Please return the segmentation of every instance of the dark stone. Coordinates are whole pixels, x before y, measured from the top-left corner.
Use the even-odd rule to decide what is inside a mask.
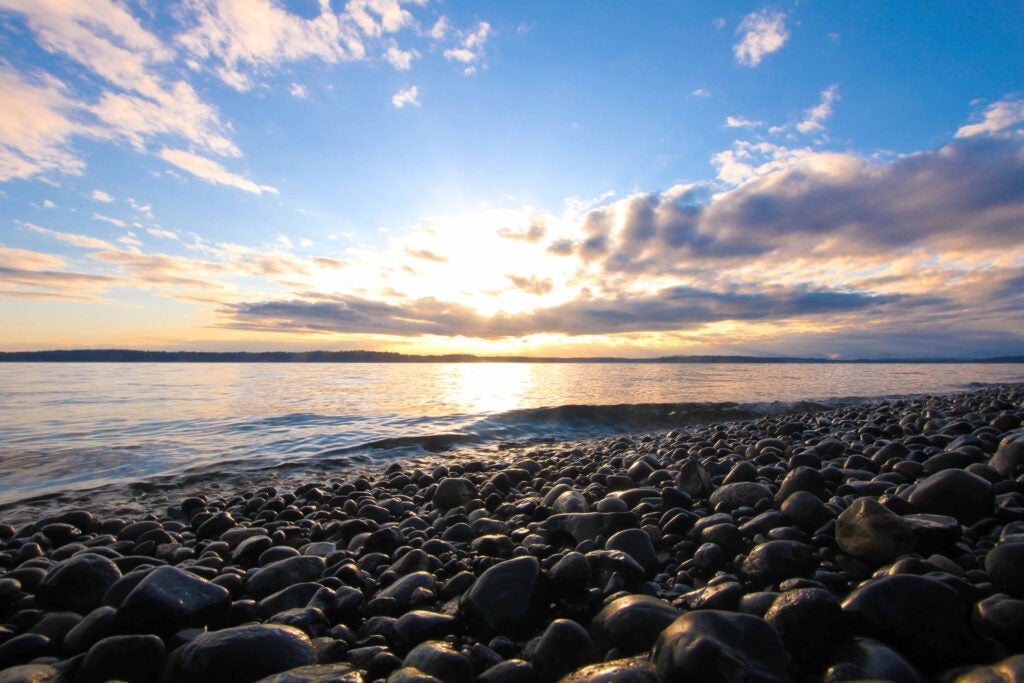
[[[936,473],[917,483],[906,499],[921,512],[952,516],[962,523],[969,524],[991,513],[995,498],[991,483],[980,477],[960,469],[947,469]]]
[[[117,633],[155,633],[166,638],[182,628],[217,627],[225,624],[231,607],[230,593],[225,589],[175,567],[159,567],[148,574],[126,597],[113,620],[112,630]]]
[[[855,637],[842,642],[835,648],[830,659],[834,667],[848,667],[852,676],[830,677],[826,676],[826,680],[838,681],[865,680],[891,681],[895,683],[921,683],[922,678],[913,665],[906,661],[903,656],[889,647],[872,639],[864,637]]]
[[[477,497],[477,488],[470,480],[459,477],[447,477],[439,482],[434,492],[432,500],[437,507],[446,510],[459,506]]]
[[[780,509],[781,513],[793,524],[810,533],[819,528],[831,518],[832,514],[828,508],[824,505],[818,497],[806,491],[796,491],[784,500]]]
[[[172,683],[188,683],[201,680],[207,683],[232,683],[245,680],[254,680],[313,663],[313,652],[310,639],[298,629],[286,626],[248,625],[200,634],[173,653],[166,680]]]
[[[303,608],[286,610],[267,619],[265,623],[291,626],[297,628],[313,638],[321,635],[328,630],[330,624],[321,609],[314,607],[307,607]]]
[[[463,595],[458,609],[470,629],[489,637],[496,635],[516,635],[530,628],[539,605],[535,595],[541,567],[535,557],[525,556],[502,562],[486,570]]]
[[[322,585],[312,582],[305,582],[295,584],[264,598],[257,603],[257,611],[265,618],[287,610],[300,608],[306,606],[317,593],[324,589]]]
[[[553,515],[544,521],[544,529],[547,536],[553,544],[559,544],[560,540],[567,539],[569,544],[574,545],[586,540],[594,540],[598,535],[607,537],[619,531],[637,526],[636,516],[631,512],[593,512],[589,513],[567,513]]]
[[[643,658],[638,657],[629,659],[621,659],[595,664],[578,669],[562,678],[559,683],[662,683],[663,680],[654,666]]]
[[[682,465],[676,479],[677,486],[694,499],[703,499],[710,495],[714,489],[711,477],[705,467],[698,462],[689,460]]]
[[[82,662],[75,679],[76,683],[99,683],[110,680],[144,683],[158,679],[162,668],[165,649],[163,641],[155,635],[125,635],[107,637],[92,646]]]
[[[777,630],[788,651],[805,672],[819,672],[830,647],[842,636],[844,617],[840,604],[833,594],[827,590],[818,588],[802,588],[784,592],[777,597],[763,618]]]
[[[436,585],[433,576],[427,572],[415,572],[399,579],[378,594],[377,598],[394,599],[398,612],[404,612],[415,606],[416,597],[424,591],[434,592]]]
[[[246,587],[246,593],[254,598],[259,599],[266,597],[296,583],[318,580],[326,567],[325,561],[322,557],[298,555],[284,559],[265,565],[249,578]]]
[[[458,626],[455,618],[449,615],[419,610],[414,610],[404,614],[394,623],[392,632],[395,653],[402,656],[419,643],[429,640],[440,640],[456,631]]]
[[[842,604],[842,608],[852,619],[852,627],[857,634],[876,638],[905,654],[917,665],[928,670],[969,663],[978,655],[978,643],[969,630],[966,611],[958,592],[935,578],[903,574],[870,581],[848,595]]]
[[[634,528],[620,531],[609,538],[605,547],[609,550],[619,550],[629,555],[649,573],[655,572],[660,565],[650,535],[643,530]]]
[[[440,679],[412,667],[402,667],[391,672],[387,679],[386,683],[444,683]]]
[[[788,657],[779,634],[765,620],[751,615],[713,610],[703,610],[685,613],[663,631],[652,648],[650,658],[660,675],[667,680],[698,681],[705,683],[734,683],[740,681],[751,683],[782,683],[788,680]]]
[[[796,541],[774,540],[755,546],[743,562],[742,574],[758,587],[774,584],[786,579],[796,577],[810,577],[818,565],[811,546]]]
[[[1016,654],[989,666],[979,666],[962,673],[956,678],[955,683],[1015,683],[1024,680],[1024,655]]]
[[[262,678],[256,683],[364,683],[364,678],[360,672],[347,663],[339,662],[335,663],[322,663],[297,667],[284,672]]]
[[[889,562],[913,550],[915,538],[913,525],[871,497],[860,497],[849,505],[839,516],[836,523],[835,538],[840,548],[849,555],[877,563]]]
[[[92,645],[110,634],[113,620],[117,610],[109,606],[101,606],[89,613],[66,634],[64,640],[64,646],[70,653],[75,654],[86,652]]]
[[[433,676],[446,683],[469,683],[472,679],[472,668],[468,659],[446,642],[442,641],[428,641],[418,645],[409,652],[402,662],[402,667],[411,667]]]
[[[539,683],[539,679],[531,664],[523,660],[517,659],[510,659],[495,665],[482,672],[476,679],[476,683]]]
[[[994,584],[1011,595],[1018,598],[1024,598],[1024,541],[1009,541],[999,543],[988,552],[985,561],[985,568]]]
[[[600,653],[604,653],[613,648],[617,649],[623,656],[632,656],[650,649],[659,634],[680,616],[679,610],[668,603],[648,595],[628,595],[611,601],[592,619],[590,626],[590,634]]]
[[[60,670],[47,664],[26,664],[7,668],[0,672],[0,683],[58,683],[64,679]]]
[[[1018,434],[1012,437],[1007,437],[1002,440],[998,449],[989,461],[990,465],[1003,476],[1009,478],[1015,478],[1024,473],[1024,436]]]
[[[109,587],[121,577],[121,572],[110,559],[96,554],[84,554],[72,557],[57,564],[47,571],[45,576],[36,588],[36,600],[43,608],[68,610],[82,614],[86,614],[102,604],[103,597]]]
[[[196,531],[196,536],[198,540],[216,539],[220,537],[223,533],[236,526],[236,522],[230,513],[226,512],[219,512],[208,519],[200,525]]]
[[[1024,652],[1024,600],[1020,600],[998,592],[976,603],[971,612],[970,618],[972,627],[980,636],[993,637],[1013,652]]]
[[[744,507],[755,507],[759,501],[764,500],[772,501],[773,496],[771,490],[761,484],[754,482],[738,482],[732,484],[728,484],[720,487],[711,494],[709,501],[715,507],[721,506],[729,510]]]
[[[47,637],[40,634],[24,633],[8,639],[0,645],[0,669],[20,664],[24,664],[36,658],[56,654],[57,647]]]
[[[548,575],[552,589],[557,592],[564,594],[580,593],[585,591],[592,574],[590,564],[582,553],[574,551],[566,554],[549,570]]]
[[[574,621],[567,619],[557,619],[552,621],[540,636],[529,642],[524,650],[524,655],[532,664],[539,678],[545,681],[555,681],[577,668],[594,662],[599,659],[590,637],[585,629]]]

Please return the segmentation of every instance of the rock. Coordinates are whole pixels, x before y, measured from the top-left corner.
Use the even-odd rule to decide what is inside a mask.
[[[1012,652],[1024,652],[1024,600],[1016,599],[1004,594],[998,593],[976,603],[971,611],[970,620],[975,632],[980,635],[994,638],[1004,645]]]
[[[207,683],[230,683],[246,680],[254,680],[313,663],[313,652],[310,639],[298,629],[286,626],[250,625],[225,629],[201,634],[174,652],[166,680],[176,683],[188,683],[201,680]]]
[[[415,572],[399,579],[378,594],[377,598],[390,599],[394,600],[398,612],[404,612],[413,607],[418,595],[425,591],[433,592],[436,587],[436,583],[432,575],[427,572]]]
[[[444,614],[419,610],[414,610],[404,614],[395,622],[393,627],[394,649],[397,655],[404,655],[413,647],[422,642],[430,640],[441,640],[446,636],[456,632],[458,625],[454,617]]]
[[[393,671],[388,677],[386,683],[444,683],[439,679],[426,673],[412,667],[403,667]]]
[[[973,668],[963,673],[955,679],[955,683],[1015,683],[1024,680],[1024,655],[1018,654],[1004,659],[990,666],[982,666]]]
[[[578,491],[574,490],[568,490],[560,494],[552,504],[552,510],[557,513],[578,513],[585,512],[589,509],[584,495]]]
[[[609,538],[605,547],[609,550],[619,550],[629,555],[641,565],[649,574],[653,574],[660,566],[650,535],[643,530],[634,528],[621,531]]]
[[[835,665],[848,664],[856,669],[855,675],[858,679],[888,681],[895,683],[921,683],[922,678],[913,665],[906,661],[899,653],[883,644],[867,637],[855,637],[842,642],[834,649],[830,661]],[[837,678],[831,680],[853,680],[849,678]]]
[[[539,680],[531,664],[519,659],[510,659],[495,665],[482,672],[476,679],[476,683],[539,683]]]
[[[577,668],[598,661],[598,654],[586,630],[576,622],[568,619],[556,619],[550,623],[541,635],[528,643],[523,653],[531,663],[538,677],[544,681],[555,681]]]
[[[1007,437],[1001,441],[999,448],[989,461],[989,465],[1006,478],[1015,478],[1024,473],[1024,436],[1018,434],[1014,437]]]
[[[64,679],[59,670],[47,664],[26,664],[7,668],[0,672],[0,683],[56,683]]]
[[[720,487],[711,494],[709,502],[715,507],[721,506],[729,510],[744,507],[753,507],[761,500],[772,500],[773,495],[770,489],[763,485],[755,482],[737,482]]]
[[[995,498],[991,483],[976,475],[960,469],[947,469],[938,472],[917,483],[906,499],[921,512],[952,516],[964,524],[970,524],[991,513]]]
[[[540,573],[540,564],[533,556],[525,556],[502,562],[486,570],[463,595],[458,607],[460,614],[470,629],[486,636],[519,634],[531,627],[538,606],[535,594]]]
[[[630,659],[622,659],[599,663],[581,668],[563,677],[559,683],[662,683],[663,680],[654,666],[644,658],[638,657]]]
[[[809,533],[813,532],[827,522],[831,517],[831,512],[821,501],[818,497],[807,491],[796,491],[786,498],[780,508],[781,513],[785,516],[788,521]]]
[[[777,597],[765,615],[765,620],[777,630],[787,649],[805,672],[819,672],[829,650],[842,635],[844,628],[844,616],[838,600],[827,590],[819,588],[803,588],[786,591]]]
[[[632,656],[650,649],[660,633],[679,617],[679,610],[668,603],[648,595],[629,595],[610,601],[592,620],[590,626],[590,634],[600,653],[604,653],[613,648],[624,656]]]
[[[688,460],[681,467],[676,479],[677,486],[694,499],[703,499],[710,495],[714,489],[712,479],[706,468],[697,461]]]
[[[414,668],[433,676],[446,683],[469,683],[472,679],[472,668],[468,659],[444,641],[428,641],[418,645],[409,652],[402,662],[402,666]]]
[[[1018,598],[1024,598],[1024,541],[1009,541],[999,543],[988,552],[985,561],[985,568],[994,584],[1011,595]]]
[[[784,540],[773,540],[759,545],[752,549],[742,564],[742,574],[758,587],[774,584],[789,578],[811,576],[817,567],[817,562],[813,554],[811,546],[796,541]]]
[[[631,512],[592,512],[588,513],[574,513],[554,514],[543,522],[545,533],[552,544],[559,545],[564,538],[568,544],[575,545],[586,540],[593,540],[599,535],[607,537],[619,531],[637,526],[636,516]]]
[[[364,683],[364,679],[361,673],[346,663],[323,663],[299,667],[260,679],[257,683]]]
[[[246,594],[257,599],[261,599],[297,583],[318,580],[326,567],[325,559],[317,556],[297,555],[273,562],[263,567],[250,577],[246,585]]]
[[[50,656],[56,654],[58,648],[44,635],[32,633],[24,633],[11,637],[0,644],[0,669],[20,664],[25,664],[38,657]]]
[[[581,593],[585,591],[592,574],[590,564],[582,553],[574,551],[566,554],[549,570],[548,575],[553,590],[563,594]]]
[[[734,683],[740,681],[752,683],[783,683],[788,680],[788,657],[778,633],[765,620],[751,615],[713,610],[703,610],[685,613],[661,633],[651,651],[650,659],[663,679],[674,681],[700,681],[704,683]]]
[[[111,627],[115,633],[155,633],[166,638],[182,628],[217,627],[225,625],[231,606],[230,593],[224,588],[175,567],[166,566],[154,569],[125,598],[113,620]]]
[[[109,606],[101,606],[89,613],[65,635],[64,646],[70,653],[75,654],[86,652],[92,645],[110,634],[112,623],[117,610]]]
[[[907,655],[916,665],[928,670],[969,663],[978,655],[979,645],[969,629],[963,603],[957,591],[935,578],[903,574],[870,581],[848,595],[842,604],[843,611],[852,617],[854,633],[875,638]]]
[[[88,553],[74,556],[55,565],[47,571],[45,576],[36,588],[36,599],[40,606],[52,609],[62,609],[85,614],[100,606],[107,589],[121,577],[121,572],[111,560],[101,555]]]
[[[76,683],[100,683],[111,680],[142,682],[158,680],[163,664],[165,649],[163,641],[155,635],[124,635],[105,638],[92,646],[82,662],[75,678]]]
[[[459,477],[446,477],[439,482],[432,498],[434,504],[441,509],[446,510],[459,506],[477,497],[478,493],[476,487],[470,480]]]
[[[836,542],[843,551],[852,556],[880,564],[889,562],[913,550],[915,537],[912,524],[890,510],[873,498],[862,497],[855,500],[838,516],[835,534]]]

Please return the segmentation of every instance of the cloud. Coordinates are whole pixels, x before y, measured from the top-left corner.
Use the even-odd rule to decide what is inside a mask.
[[[201,179],[213,184],[220,184],[234,187],[255,194],[261,194],[265,192],[276,194],[277,190],[271,186],[258,184],[245,177],[228,171],[218,162],[187,151],[164,148],[158,155],[167,162],[192,174]]]
[[[401,109],[408,105],[419,107],[421,106],[418,97],[418,86],[411,86],[400,91],[392,97],[392,103],[395,108]]]
[[[789,167],[813,154],[810,148],[791,148],[764,141],[757,142],[735,141],[731,149],[716,153],[711,159],[712,165],[716,168],[718,178],[728,183],[738,185],[752,178],[766,175]]]
[[[785,24],[786,17],[784,13],[766,8],[758,12],[754,12],[746,15],[737,28],[736,33],[741,36],[739,40],[733,47],[733,52],[737,62],[742,65],[752,67],[759,65],[765,56],[781,49],[790,36]]]
[[[458,47],[446,49],[443,56],[448,60],[467,64],[472,64],[481,60],[485,44],[491,32],[491,27],[489,23],[481,21],[473,31],[460,33],[460,40]]]
[[[415,50],[404,51],[398,48],[397,45],[392,44],[387,49],[385,55],[388,62],[397,70],[409,70],[411,67],[412,60],[418,57],[419,53]]]
[[[301,99],[305,99],[309,96],[305,86],[297,83],[292,83],[289,89],[289,93],[294,97]]]
[[[834,84],[822,91],[820,103],[805,111],[804,119],[795,126],[800,133],[807,134],[818,133],[824,130],[824,122],[833,114],[833,104],[839,100],[838,85]]]
[[[91,194],[91,198],[96,201],[98,201],[106,203],[110,203],[114,201],[114,198],[109,194],[103,191],[99,190],[93,190]]]
[[[89,236],[62,232],[42,227],[28,222],[16,221],[17,225],[22,228],[38,234],[42,234],[62,242],[70,244],[77,247],[88,249],[104,249],[113,248],[109,242]]]
[[[499,237],[506,239],[531,243],[536,243],[542,239],[547,233],[547,227],[541,220],[534,220],[523,230],[517,230],[507,227],[499,228],[496,233]]]
[[[957,130],[955,137],[960,138],[1009,132],[1024,122],[1024,99],[1017,97],[1010,96],[991,104],[987,107],[979,122],[965,125]]]
[[[527,277],[510,274],[506,274],[506,278],[517,288],[527,293],[539,296],[552,292],[554,288],[554,282],[549,278],[539,278],[533,275]]]
[[[691,94],[696,97],[705,98],[710,97],[711,93],[709,90],[703,88],[699,88],[694,90]]]
[[[449,261],[449,258],[445,256],[424,248],[406,248],[404,253],[414,258],[440,263],[445,263]]]
[[[761,127],[765,124],[761,121],[747,119],[744,117],[728,116],[726,120],[726,127],[731,128],[752,128]]]
[[[109,223],[118,227],[126,227],[127,223],[123,220],[106,216],[98,213],[93,213],[91,219]]]

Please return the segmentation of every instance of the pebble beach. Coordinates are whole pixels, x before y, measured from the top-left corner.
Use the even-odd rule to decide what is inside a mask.
[[[444,683],[746,681],[1017,681],[1024,673],[1024,384],[989,386],[965,393],[855,402],[834,408],[560,443],[513,447],[491,454],[335,472],[300,482],[228,482],[153,497],[150,509],[86,507],[0,525],[0,681],[219,681]]]

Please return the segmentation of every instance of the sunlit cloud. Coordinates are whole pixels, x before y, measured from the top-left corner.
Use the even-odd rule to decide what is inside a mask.
[[[956,138],[962,138],[985,134],[992,134],[1009,132],[1024,122],[1024,98],[1008,96],[1004,99],[989,105],[981,116],[981,120],[975,123],[964,125],[956,131]]]
[[[765,56],[781,49],[791,35],[785,24],[786,17],[784,13],[767,8],[746,15],[735,32],[741,37],[732,49],[737,62],[742,65],[752,67],[759,65]]]
[[[395,108],[401,109],[408,105],[420,107],[419,95],[417,86],[411,86],[396,93],[392,98],[392,103]]]
[[[106,203],[110,203],[114,201],[114,199],[111,195],[106,192],[99,190],[93,190],[90,196],[93,200],[102,202]]]
[[[800,133],[807,134],[818,133],[824,130],[824,122],[833,114],[833,105],[839,98],[838,89],[838,85],[834,84],[823,91],[821,97],[821,101],[815,106],[805,111],[805,117],[795,126]]]
[[[276,194],[277,190],[271,186],[259,184],[243,176],[228,171],[218,162],[184,150],[164,149],[159,152],[160,157],[169,163],[190,173],[206,182],[231,186],[255,194],[267,192]]]

